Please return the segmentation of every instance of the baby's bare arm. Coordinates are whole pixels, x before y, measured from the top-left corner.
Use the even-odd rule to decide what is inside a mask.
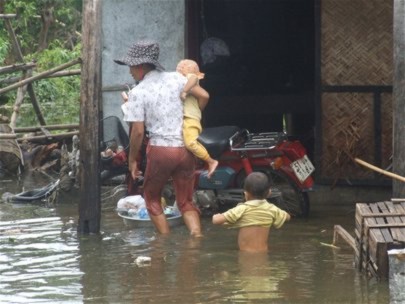
[[[202,112],[208,103],[209,99],[209,93],[199,85],[197,85],[193,87],[190,92],[198,101],[199,107]]]
[[[190,74],[187,78],[188,80],[183,89],[184,92],[189,93],[192,88],[198,84],[198,77],[196,75],[192,74]]]

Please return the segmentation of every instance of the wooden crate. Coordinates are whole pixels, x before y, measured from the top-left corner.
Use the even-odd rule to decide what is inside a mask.
[[[391,249],[400,249],[405,248],[405,201],[401,202],[396,202],[386,201],[368,204],[360,203],[356,204],[355,231],[355,238],[356,252],[355,263],[357,268],[371,276],[387,279],[389,270],[387,251]]]

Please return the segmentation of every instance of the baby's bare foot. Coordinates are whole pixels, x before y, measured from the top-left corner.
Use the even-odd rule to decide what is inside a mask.
[[[214,160],[213,160],[209,162],[208,163],[208,172],[207,177],[210,178],[211,178],[212,175],[216,169],[218,165],[218,161]]]

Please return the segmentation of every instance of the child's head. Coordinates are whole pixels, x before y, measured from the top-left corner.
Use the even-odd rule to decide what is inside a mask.
[[[184,59],[179,62],[177,66],[176,71],[180,73],[185,76],[188,74],[195,74],[199,79],[203,79],[205,74],[200,72],[198,64],[194,61],[189,59]]]
[[[244,184],[244,191],[251,195],[249,196],[254,199],[263,199],[267,198],[269,194],[270,186],[267,176],[264,173],[260,172],[253,172],[246,177]]]

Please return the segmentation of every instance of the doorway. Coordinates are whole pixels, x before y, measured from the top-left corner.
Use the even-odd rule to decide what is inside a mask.
[[[314,149],[315,104],[314,100],[315,68],[315,17],[314,0],[198,0],[187,2],[188,29],[187,33],[188,57],[197,61],[207,77],[200,83],[210,94],[210,101],[203,115],[203,127],[226,125],[236,125],[247,129],[251,132],[287,131],[290,136],[301,140],[311,156]]]

